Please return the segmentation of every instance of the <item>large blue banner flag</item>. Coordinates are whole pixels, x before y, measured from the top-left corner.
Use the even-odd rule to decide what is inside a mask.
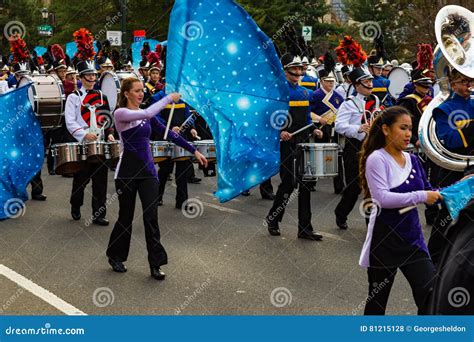
[[[285,120],[288,112],[289,88],[280,62],[273,43],[259,28],[243,8],[231,0],[214,1],[208,0],[177,0],[171,13],[166,66],[166,92],[180,92],[183,96],[183,100],[197,110],[207,122],[213,135],[216,146],[218,174],[218,189],[214,195],[222,202],[227,201],[276,174],[279,170],[280,157],[279,152],[279,129]]]
[[[43,137],[40,125],[33,111],[28,96],[29,86],[25,86],[0,96],[0,220],[8,218],[16,217],[24,213],[24,203],[28,198],[26,187],[35,174],[40,170],[44,160],[44,148]]]

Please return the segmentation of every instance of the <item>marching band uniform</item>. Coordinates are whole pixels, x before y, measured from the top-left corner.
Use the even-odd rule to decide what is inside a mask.
[[[353,94],[349,94],[349,90],[351,85],[350,81],[347,76],[350,72],[351,71],[348,66],[344,65],[341,70],[342,73],[344,78],[344,83],[341,84],[336,87],[335,92],[337,92],[344,100],[348,98],[348,97]]]
[[[335,210],[336,220],[337,226],[342,229],[347,229],[347,218],[357,202],[361,190],[359,184],[359,153],[362,143],[367,134],[359,131],[361,125],[365,123],[365,111],[373,112],[379,109],[379,101],[377,97],[371,94],[367,97],[358,93],[354,96],[351,96],[345,100],[339,108],[336,118],[335,126],[336,132],[346,137],[343,153],[344,167],[346,186],[342,193],[342,197]],[[351,81],[354,85],[363,80],[369,79],[373,79],[372,75],[368,73],[362,68],[355,68],[349,75]]]
[[[323,132],[323,138],[320,142],[324,143],[333,142],[338,143],[339,139],[337,133],[334,132],[334,124],[336,117],[337,110],[344,101],[344,98],[339,95],[336,91],[332,90],[328,92],[324,88],[322,84],[321,87],[312,93],[311,100],[311,112],[326,119],[328,124],[320,128]],[[338,157],[338,176],[333,179],[335,193],[341,193],[344,187],[343,172],[342,160]],[[335,77],[333,72],[328,73],[325,69],[319,71],[319,78],[321,82],[326,81],[331,81],[335,82]]]
[[[146,242],[149,262],[152,277],[161,281],[166,277],[159,267],[168,263],[167,254],[160,240],[160,232],[158,222],[158,199],[156,195],[159,187],[157,175],[150,149],[150,136],[152,131],[159,135],[164,135],[165,127],[158,119],[157,114],[166,106],[172,102],[172,97],[163,95],[162,99],[145,110],[133,110],[126,108],[120,108],[115,111],[116,126],[120,136],[121,146],[120,160],[115,172],[115,182],[119,199],[119,216],[111,234],[106,254],[113,269],[117,272],[125,272],[126,268],[122,263],[127,260],[129,252],[136,197],[138,193],[142,202]],[[168,138],[178,145],[193,153],[196,149],[178,134],[170,130]]]
[[[184,203],[188,198],[187,176],[190,169],[193,165],[191,160],[186,160],[173,162],[170,158],[166,160],[158,163],[159,167],[158,176],[159,180],[158,205],[163,205],[163,196],[168,178],[175,166],[175,179],[177,187],[176,194],[176,200],[175,207],[181,209]],[[170,127],[170,132],[173,127],[181,127],[187,119],[191,117],[189,106],[181,100],[175,104],[175,108]],[[167,104],[160,113],[157,118],[162,124],[166,126],[170,114],[171,104]],[[182,135],[188,140],[192,138],[190,130],[194,129],[194,122],[192,118],[186,122]],[[151,99],[151,104],[155,103],[161,99],[166,97],[166,92],[163,90],[153,95]],[[164,134],[158,134],[153,137],[153,140],[164,140]]]
[[[293,181],[294,177],[293,162],[297,154],[297,144],[307,142],[307,130],[294,136],[288,141],[282,141],[280,145],[281,159],[280,175],[281,181],[274,199],[273,205],[266,218],[269,233],[274,236],[280,235],[278,224],[282,219],[291,194],[292,194],[296,186]],[[309,103],[311,92],[305,88],[288,81],[290,94],[289,126],[283,130],[291,133],[307,125],[312,123],[310,112],[310,103]],[[302,180],[300,175],[295,175],[298,179],[298,237],[303,239],[314,240],[322,240],[322,235],[314,233],[311,221],[311,200],[309,187]],[[282,57],[282,64],[287,72],[290,73],[292,68],[298,67],[302,69],[302,64],[300,59],[287,54]]]
[[[309,61],[308,61],[307,57],[303,57],[302,61],[304,72],[303,78],[299,81],[299,85],[313,91],[317,89],[318,85],[318,78],[313,77],[307,74],[306,72],[308,65],[310,65]]]
[[[389,107],[393,105],[393,102],[392,98],[388,92],[388,89],[390,85],[390,81],[382,76],[377,76],[372,74],[374,78],[373,81],[373,87],[372,94],[378,97],[380,101],[385,107]],[[378,58],[377,56],[369,56],[367,60],[370,66],[374,68],[383,68],[383,60]]]
[[[415,86],[413,82],[410,82],[405,85],[403,90],[400,94],[398,98],[398,100],[399,100],[406,97],[407,96],[414,93],[415,91]],[[429,90],[427,95],[432,98],[434,97],[434,89],[431,85],[429,88]]]
[[[108,221],[105,220],[106,212],[107,177],[108,171],[106,164],[101,162],[97,163],[84,163],[83,167],[78,173],[74,174],[72,191],[70,200],[72,217],[76,220],[80,220],[80,208],[83,204],[85,187],[92,179],[92,188],[93,192],[92,197],[93,223],[101,225],[108,225]],[[83,142],[85,136],[91,128],[91,113],[87,105],[99,105],[96,109],[96,122],[97,128],[101,128],[99,112],[110,113],[110,110],[107,98],[101,91],[92,89],[87,91],[83,86],[78,91],[71,94],[67,99],[65,109],[65,117],[67,129],[74,138],[79,142]],[[97,73],[92,61],[80,61],[77,66],[80,75],[88,73]],[[106,132],[106,136],[113,135],[113,129],[109,128]]]
[[[450,151],[464,155],[472,155],[474,151],[474,126],[471,121],[474,121],[474,100],[471,98],[465,98],[453,92],[447,100],[433,110],[433,118],[436,123],[436,134],[441,143]],[[438,216],[433,225],[428,247],[434,263],[437,264],[442,252],[445,241],[444,235],[446,230],[449,225],[442,221],[450,218],[449,212],[443,203]],[[439,187],[446,187],[460,180],[464,176],[463,172],[457,172],[440,168],[439,175]],[[461,118],[451,113],[461,113]],[[456,118],[459,121],[453,122]]]
[[[360,265],[368,268],[369,294],[372,298],[366,302],[364,314],[369,315],[384,315],[389,296],[398,268],[400,268],[410,284],[414,298],[420,314],[424,313],[427,296],[435,275],[434,267],[425,244],[422,230],[417,210],[413,209],[403,214],[399,213],[398,209],[426,202],[426,190],[432,190],[431,186],[427,180],[422,166],[415,155],[403,152],[406,163],[402,168],[385,149],[381,148],[369,155],[366,162],[366,170],[365,174],[372,199],[379,206],[373,206],[370,215],[367,234],[359,261]],[[381,287],[381,282],[386,285]]]
[[[148,56],[148,62],[150,67],[149,70],[149,77],[145,84],[146,91],[143,103],[144,103],[143,107],[145,107],[152,103],[153,103],[151,99],[156,93],[164,89],[164,86],[159,80],[155,81],[152,80],[151,75],[154,71],[155,72],[161,73],[161,69],[162,67],[161,62],[158,55],[154,52],[150,52]]]

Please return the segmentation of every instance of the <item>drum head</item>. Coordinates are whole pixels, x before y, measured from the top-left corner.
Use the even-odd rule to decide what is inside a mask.
[[[404,88],[406,84],[410,82],[410,76],[406,70],[400,67],[394,67],[390,72],[388,76],[388,78],[390,81],[390,85],[388,89],[388,90],[390,94],[394,99],[398,99],[400,94],[402,93]]]
[[[32,83],[33,85],[29,88],[28,93],[28,97],[32,107],[35,112],[36,112],[35,104],[34,102],[34,98],[35,92],[34,83],[33,79],[29,76],[22,76],[18,83],[18,87],[21,87],[29,84]]]
[[[101,74],[100,80],[100,89],[107,97],[109,103],[110,111],[113,112],[117,105],[118,99],[118,95],[120,91],[120,83],[118,78],[116,74],[112,72],[108,71]]]

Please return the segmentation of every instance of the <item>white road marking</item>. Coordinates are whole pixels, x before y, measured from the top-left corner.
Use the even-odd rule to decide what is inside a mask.
[[[2,264],[0,264],[0,275],[4,276],[15,283],[39,298],[43,300],[52,306],[59,310],[68,315],[88,315],[70,304],[61,299],[51,292],[36,284],[30,280],[9,268]]]
[[[224,212],[232,213],[237,214],[245,214],[244,212],[237,210],[229,208],[228,208],[214,204],[209,203],[205,202],[202,202],[203,204],[204,205],[218,210]]]

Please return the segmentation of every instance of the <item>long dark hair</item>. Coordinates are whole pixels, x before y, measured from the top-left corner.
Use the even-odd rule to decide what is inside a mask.
[[[363,144],[360,157],[359,166],[360,185],[364,195],[364,198],[370,198],[370,192],[365,175],[366,169],[366,163],[368,156],[376,150],[385,147],[386,141],[382,128],[384,124],[390,127],[395,123],[400,116],[405,115],[411,116],[406,108],[399,106],[394,106],[387,109],[383,110],[381,114],[373,121],[368,135]]]
[[[127,100],[128,100],[125,95],[125,92],[129,92],[133,87],[134,82],[142,82],[138,79],[133,77],[129,77],[127,78],[122,80],[118,102],[118,108],[125,107],[127,106]]]

